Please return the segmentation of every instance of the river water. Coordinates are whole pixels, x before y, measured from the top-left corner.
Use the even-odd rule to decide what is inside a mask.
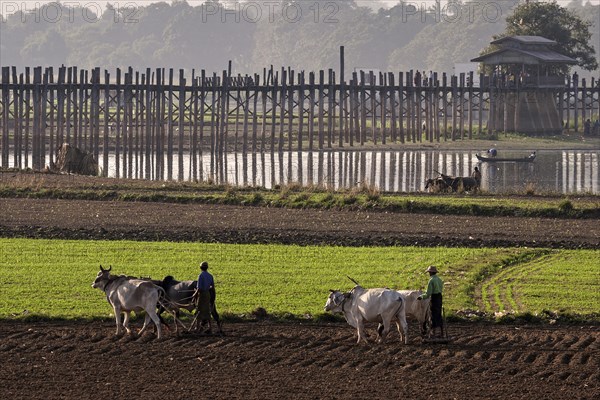
[[[268,188],[299,183],[304,186],[319,186],[336,189],[363,186],[373,187],[386,192],[408,192],[423,191],[426,179],[436,177],[440,173],[453,176],[469,176],[475,167],[479,166],[482,173],[482,189],[492,193],[524,192],[573,194],[578,193],[600,194],[599,150],[541,150],[533,163],[513,162],[479,163],[476,157],[476,151],[437,151],[427,150],[393,151],[331,151],[270,153],[227,153],[221,163],[212,162],[210,154],[202,156],[195,175],[199,180],[230,184],[234,186],[258,186]],[[183,180],[190,180],[191,172],[190,156],[186,154],[183,161]],[[501,152],[497,157],[525,157],[531,152],[514,150]],[[138,163],[133,159],[133,177],[144,177],[144,163]],[[116,177],[115,156],[110,154],[108,173],[109,177]],[[173,161],[174,169],[173,176],[178,177],[178,160],[176,154]],[[98,164],[103,165],[102,154]],[[136,169],[136,164],[142,164]],[[150,176],[155,176],[152,170]]]
[[[238,186],[262,186],[267,188],[295,183],[305,186],[318,185],[338,189],[364,185],[388,192],[412,192],[424,190],[426,179],[436,177],[440,173],[455,176],[469,176],[475,167],[479,166],[482,173],[482,190],[494,193],[521,192],[532,191],[536,193],[585,193],[600,194],[599,151],[538,151],[534,163],[514,162],[479,163],[475,151],[343,151],[286,153],[229,154],[220,174],[211,175],[216,180]],[[530,152],[503,152],[502,157],[526,157]],[[203,158],[203,171],[210,171],[210,158]]]

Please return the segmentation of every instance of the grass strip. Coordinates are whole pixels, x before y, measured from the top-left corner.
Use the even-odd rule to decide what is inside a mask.
[[[541,250],[480,248],[356,247],[257,245],[116,241],[88,241],[21,239],[0,239],[0,319],[84,319],[109,318],[111,311],[103,294],[90,286],[100,266],[113,266],[113,273],[158,278],[171,275],[180,280],[196,278],[201,260],[208,260],[217,283],[219,311],[233,318],[251,318],[259,308],[278,318],[331,319],[323,310],[329,289],[350,289],[353,285],[346,277],[352,277],[366,287],[387,287],[400,289],[425,287],[429,278],[423,271],[430,264],[437,265],[445,282],[445,308],[449,316],[459,316],[462,309],[477,309],[482,300],[477,298],[476,286],[496,273],[506,263],[525,269],[535,266]],[[600,255],[599,251],[553,251],[552,270],[570,271],[568,277],[579,277],[578,281],[569,279],[570,286],[561,280],[545,281],[550,275],[541,275],[538,280],[525,280],[513,288],[523,303],[523,313],[537,314],[549,310],[557,310],[593,320],[598,317],[591,305],[598,304],[598,295],[582,288],[598,289],[598,278],[591,272],[592,260]],[[537,296],[535,302],[528,297],[533,295]],[[581,258],[589,261],[582,265]],[[536,282],[543,282],[541,289]]]
[[[188,185],[182,190],[178,190],[176,185],[153,189],[122,186],[74,189],[70,188],[48,188],[37,185],[18,187],[8,185],[0,186],[0,197],[9,198],[42,198],[78,200],[156,202],[187,204],[220,204],[246,206],[277,207],[296,209],[337,209],[408,213],[422,213],[452,215],[538,217],[557,218],[600,218],[600,201],[594,201],[598,198],[582,196],[575,198],[555,197],[513,196],[509,198],[484,194],[468,195],[455,194],[439,195],[411,194],[381,194],[375,190],[367,188],[344,191],[328,191],[318,188],[287,187],[271,190],[257,188],[240,190],[228,187],[197,185],[198,190],[189,190]]]

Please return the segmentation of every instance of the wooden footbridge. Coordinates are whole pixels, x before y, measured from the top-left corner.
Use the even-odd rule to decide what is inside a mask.
[[[226,152],[254,152],[315,151],[395,143],[467,140],[478,134],[491,134],[497,132],[489,104],[509,97],[506,93],[524,89],[516,87],[496,87],[489,76],[479,75],[480,85],[475,87],[473,74],[454,76],[434,74],[424,79],[418,78],[416,71],[379,73],[356,71],[344,76],[343,55],[339,76],[333,69],[310,72],[269,68],[255,75],[233,75],[230,68],[219,73],[167,69],[123,70],[110,71],[97,68],[85,70],[74,67],[19,69],[12,67],[2,67],[0,90],[1,167],[31,168],[39,170],[55,160],[56,150],[64,142],[93,154],[103,173],[107,174],[109,156],[115,157],[116,177],[182,181],[187,168],[190,179],[218,176]],[[564,83],[544,90],[552,90],[563,121],[580,131],[584,120],[600,113],[600,86],[597,80],[571,85],[567,78]],[[210,171],[203,171],[199,158],[210,153]]]

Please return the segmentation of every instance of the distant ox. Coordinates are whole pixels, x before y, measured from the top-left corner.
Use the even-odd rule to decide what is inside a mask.
[[[382,343],[390,330],[392,322],[396,322],[401,339],[406,345],[408,342],[408,328],[405,313],[405,302],[402,296],[397,292],[393,290],[381,288],[365,289],[358,285],[347,293],[331,290],[325,306],[325,311],[329,311],[333,313],[342,313],[349,325],[357,329],[358,337],[357,344],[360,343],[361,339],[368,343],[367,339],[364,332],[364,322],[380,322],[384,328],[378,331],[378,341]]]
[[[477,191],[479,188],[479,182],[475,178],[469,177],[457,177],[452,180],[451,185],[453,192],[464,192]]]
[[[470,177],[452,177],[441,173],[440,176],[434,179],[427,179],[426,181],[425,190],[432,192],[443,192],[447,191],[458,192],[464,192],[475,191],[479,189],[479,182],[477,179]]]
[[[433,179],[430,178],[425,181],[425,190],[431,193],[448,192],[451,188],[451,186],[445,181],[440,177]]]
[[[156,309],[164,290],[146,279],[139,279],[122,275],[117,276],[110,274],[112,267],[105,269],[100,265],[100,270],[91,287],[97,288],[105,292],[109,304],[113,307],[117,329],[116,333],[118,336],[121,332],[121,313],[125,314],[123,324],[123,326],[128,333],[132,333],[128,326],[131,311],[139,312],[144,310],[146,313],[144,324],[138,335],[141,335],[149,325],[151,319],[156,326],[157,332],[157,337],[161,339],[161,327],[159,318],[156,312]]]

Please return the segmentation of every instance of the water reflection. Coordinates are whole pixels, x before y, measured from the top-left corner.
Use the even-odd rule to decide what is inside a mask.
[[[424,190],[425,180],[441,173],[457,176],[469,176],[476,165],[482,170],[482,188],[487,191],[497,193],[532,190],[536,192],[583,193],[599,194],[598,152],[574,151],[539,151],[534,163],[507,162],[499,163],[478,163],[474,151],[325,151],[321,152],[305,152],[229,154],[223,162],[223,174],[212,178],[219,182],[240,186],[259,186],[270,188],[280,185],[299,184],[305,186],[319,186],[337,189],[354,187],[363,185],[377,187],[380,191],[393,192],[411,192]],[[210,171],[207,159],[203,157],[204,171]]]
[[[550,192],[557,193],[585,193],[600,194],[599,151],[562,151],[558,150],[538,151],[534,163],[509,162],[495,163],[479,163],[476,158],[476,151],[330,151],[270,153],[227,153],[220,162],[209,154],[200,155],[195,172],[189,156],[184,156],[182,165],[184,181],[196,176],[202,181],[212,180],[217,183],[224,183],[236,186],[255,186],[273,188],[279,185],[299,184],[305,186],[318,186],[337,189],[364,185],[388,192],[412,192],[424,190],[425,180],[441,173],[456,176],[469,176],[476,165],[480,167],[482,174],[482,189],[491,193],[523,192],[532,190],[536,193]],[[134,161],[133,176],[155,178],[153,164]],[[108,176],[117,178],[114,155],[110,155]],[[506,157],[522,157],[530,153],[514,151],[514,154],[502,154]],[[173,176],[178,176],[179,159],[175,154]],[[144,172],[150,166],[150,175]],[[103,165],[102,155],[99,164]]]

